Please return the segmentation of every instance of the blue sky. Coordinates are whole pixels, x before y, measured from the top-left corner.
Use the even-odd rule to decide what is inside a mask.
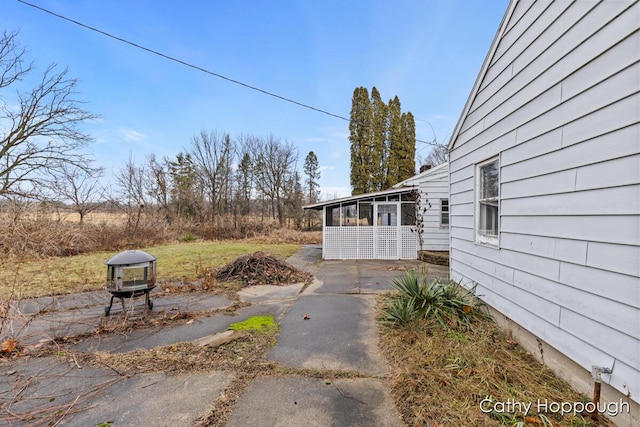
[[[353,91],[357,86],[377,87],[385,101],[398,95],[404,112],[412,112],[416,120],[416,138],[446,142],[454,128],[508,4],[508,0],[448,0],[350,1],[272,0],[266,1],[28,0],[34,4],[125,39],[208,70],[279,95],[348,118]],[[98,165],[104,166],[108,176],[116,172],[131,153],[140,162],[149,154],[172,157],[189,146],[191,138],[203,129],[238,135],[274,136],[297,146],[300,170],[308,151],[315,151],[322,169],[321,187],[324,198],[350,194],[348,122],[297,106],[176,63],[135,48],[37,10],[14,0],[0,0],[0,30],[20,30],[19,39],[40,72],[52,61],[69,69],[69,74],[79,80],[78,95],[88,110],[102,117],[85,128],[96,140],[89,148]],[[418,143],[418,157],[425,157],[430,148]]]

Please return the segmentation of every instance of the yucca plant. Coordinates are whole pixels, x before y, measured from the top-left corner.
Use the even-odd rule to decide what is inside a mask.
[[[387,322],[393,324],[407,324],[416,318],[416,314],[417,312],[413,306],[411,301],[408,301],[403,298],[398,296],[394,296],[389,298],[386,302],[383,312],[383,319]]]
[[[411,271],[393,280],[391,285],[398,291],[388,299],[383,308],[383,319],[392,324],[398,324],[402,325],[419,318],[436,320],[443,328],[458,327],[469,328],[475,318],[488,318],[489,316],[484,309],[484,303],[477,299],[475,293],[475,286],[470,289],[465,289],[452,280],[444,283],[438,277],[429,283],[426,273],[418,273]]]

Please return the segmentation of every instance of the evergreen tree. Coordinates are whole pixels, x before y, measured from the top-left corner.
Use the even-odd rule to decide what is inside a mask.
[[[308,203],[314,203],[318,200],[319,196],[319,185],[318,180],[320,179],[321,173],[319,169],[319,164],[318,159],[314,152],[310,151],[306,157],[304,162],[303,169],[306,176],[307,176],[306,181],[308,192]]]
[[[171,196],[177,215],[190,218],[195,218],[199,212],[198,200],[198,196],[196,192],[197,176],[197,171],[190,154],[177,153],[176,160],[169,163],[169,172],[172,181]]]
[[[241,215],[249,215],[252,185],[252,165],[249,153],[244,152],[236,171],[236,183],[237,181],[236,197],[238,201]]]
[[[415,175],[416,171],[415,159],[416,149],[415,122],[414,118],[411,112],[402,114],[402,142],[400,162],[398,179],[398,183]]]
[[[382,101],[379,91],[373,86],[369,100],[367,89],[362,86],[354,90],[350,120],[351,164],[351,177],[352,195],[384,190],[399,182],[415,175],[415,122],[412,113],[402,113],[400,101],[397,95],[386,104]]]
[[[351,174],[350,179],[352,190],[352,194],[356,195],[373,191],[371,180],[372,174],[370,167],[370,163],[372,147],[372,108],[367,89],[363,87],[359,87],[354,90],[353,95],[349,129],[350,133],[349,139],[351,144]]]
[[[383,101],[377,88],[373,87],[371,93],[371,97],[373,120],[372,150],[369,159],[370,159],[369,166],[372,172],[372,190],[377,191],[386,189],[388,156],[389,152],[387,142],[388,123],[389,109]]]
[[[389,100],[388,109],[389,107],[389,126],[387,134],[388,150],[387,173],[384,188],[388,188],[400,181],[398,178],[400,177],[399,169],[402,162],[402,153],[404,144],[402,140],[403,136],[403,127],[400,101],[396,95],[393,99]]]

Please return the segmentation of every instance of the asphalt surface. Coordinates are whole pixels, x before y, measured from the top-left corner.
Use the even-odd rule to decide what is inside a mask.
[[[95,334],[96,328],[104,319],[104,306],[108,304],[109,293],[99,292],[24,301],[14,308],[18,314],[11,325],[23,346],[35,348],[56,339],[83,336],[83,341],[66,348],[66,357],[23,357],[0,364],[0,375],[7,380],[0,382],[0,426],[50,425],[51,419],[68,426],[188,426],[208,412],[236,376],[234,372],[218,371],[170,375],[159,373],[123,377],[112,369],[83,366],[69,355],[91,352],[121,353],[155,348],[181,342],[211,343],[232,324],[255,315],[273,315],[280,327],[276,345],[268,353],[268,359],[287,367],[345,371],[353,374],[354,378],[322,380],[293,375],[253,379],[238,400],[227,425],[234,426],[388,426],[403,425],[391,398],[387,381],[388,366],[379,351],[374,315],[376,294],[389,290],[391,279],[420,264],[416,261],[347,261],[321,260],[320,246],[307,245],[286,261],[311,273],[316,277],[310,285],[260,286],[242,289],[239,296],[247,305],[232,314],[225,311],[233,302],[223,296],[204,293],[167,295],[153,292],[154,311],[169,313],[205,313],[186,324],[161,326],[122,334]],[[132,319],[144,309],[144,297],[126,307]],[[110,316],[124,319],[120,305],[115,303]],[[446,277],[447,268],[429,271]],[[23,414],[32,414],[32,419],[23,419]]]

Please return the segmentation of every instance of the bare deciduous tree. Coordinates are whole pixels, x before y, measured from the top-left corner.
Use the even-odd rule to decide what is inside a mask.
[[[165,157],[162,162],[158,160],[153,153],[147,157],[147,178],[145,182],[146,193],[159,210],[164,214],[165,218],[169,221],[172,219],[170,209],[170,195],[171,191],[170,184],[171,179],[169,173],[169,166],[170,160]]]
[[[64,165],[69,165],[86,170],[90,170],[90,162],[79,150],[92,140],[91,136],[81,131],[78,126],[84,122],[98,117],[81,108],[82,103],[75,98],[76,92],[77,80],[68,76],[68,70],[57,71],[56,65],[52,64],[47,67],[33,89],[17,93],[17,99],[8,102],[8,89],[12,84],[23,79],[34,71],[31,64],[25,65],[25,50],[17,43],[17,32],[4,32],[0,39],[0,111],[0,196],[16,195],[26,197],[32,196],[45,182],[48,173],[57,170]]]
[[[284,189],[284,204],[286,208],[288,218],[293,219],[295,229],[301,229],[304,217],[303,207],[304,192],[302,187],[300,173],[296,170],[286,178]]]
[[[448,161],[448,157],[447,146],[443,144],[435,144],[429,154],[421,160],[421,165],[426,165],[437,166],[444,163]]]
[[[125,206],[127,214],[127,228],[128,232],[133,233],[137,232],[142,214],[147,204],[146,183],[147,171],[144,165],[140,166],[136,165],[135,160],[130,153],[128,160],[115,176],[119,194],[125,201]]]
[[[281,143],[279,139],[269,136],[267,140],[263,141],[260,148],[255,157],[255,169],[254,171],[256,188],[270,200],[273,219],[277,217],[281,226],[283,226],[285,221],[285,211],[283,202],[284,190],[287,180],[294,171],[295,165],[297,161],[297,152],[291,143]]]
[[[83,224],[85,216],[99,208],[105,201],[105,190],[100,181],[104,174],[102,168],[98,168],[84,169],[67,164],[63,164],[56,168],[56,173],[50,178],[48,186],[53,194],[52,195],[56,200],[70,203],[73,211],[79,214],[79,224]]]
[[[197,171],[198,176],[208,194],[209,210],[209,216],[212,221],[216,214],[225,213],[230,202],[229,191],[232,178],[232,162],[235,151],[235,146],[228,134],[218,135],[216,131],[207,132],[203,130],[197,135],[192,138],[190,154]]]

